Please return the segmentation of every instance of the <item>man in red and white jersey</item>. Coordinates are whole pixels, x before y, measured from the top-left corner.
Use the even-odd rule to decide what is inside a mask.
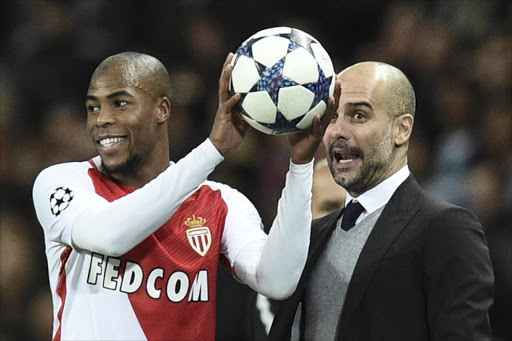
[[[294,291],[304,266],[309,245],[311,215],[310,204],[314,154],[332,115],[340,92],[339,83],[323,118],[316,117],[308,130],[290,136],[291,156],[289,169],[275,219],[268,235],[264,233],[261,218],[252,203],[242,194],[229,186],[207,180],[208,176],[228,152],[239,146],[248,127],[233,108],[241,96],[228,94],[232,54],[227,56],[219,81],[219,105],[209,138],[176,163],[169,162],[170,156],[167,122],[171,111],[169,76],[165,67],[153,56],[132,52],[124,52],[105,59],[92,74],[86,101],[88,129],[99,155],[88,161],[58,164],[43,170],[34,182],[33,197],[36,213],[44,231],[54,311],[53,340],[213,340],[215,336],[215,312],[217,269],[222,259],[236,277],[263,295],[276,299],[286,298]]]

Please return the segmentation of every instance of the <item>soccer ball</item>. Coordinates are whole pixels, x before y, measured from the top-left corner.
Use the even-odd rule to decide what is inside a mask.
[[[294,133],[308,128],[317,114],[322,116],[326,110],[328,97],[334,94],[334,68],[330,57],[319,41],[310,35],[296,28],[284,27],[274,27],[265,29],[256,33],[244,41],[237,50],[232,61],[233,68],[229,85],[230,94],[241,93],[241,98],[237,105],[242,117],[254,128],[264,133],[272,135],[282,135]]]

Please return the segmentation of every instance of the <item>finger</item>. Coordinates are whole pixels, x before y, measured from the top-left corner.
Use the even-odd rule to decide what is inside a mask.
[[[325,130],[330,121],[331,121],[332,117],[338,108],[341,94],[341,83],[338,79],[335,83],[334,94],[334,96],[330,96],[328,100],[327,107],[325,114],[322,116],[321,123],[322,128]]]
[[[239,114],[238,110],[236,108],[236,103],[240,100],[241,96],[240,94],[236,94],[229,98],[228,98],[224,101],[223,101],[219,107],[218,112],[219,117],[223,117],[223,119],[232,120],[233,114]]]
[[[236,103],[238,103],[241,97],[241,94],[237,93],[235,94],[225,101],[226,111],[230,111],[235,108]]]
[[[313,117],[312,129],[312,133],[315,138],[320,138],[324,135],[323,134],[324,129],[323,128],[325,116],[329,116],[328,115],[326,112],[321,118],[320,115],[315,115],[314,119]]]
[[[229,87],[229,83],[231,75],[232,67],[230,63],[234,55],[230,52],[226,58],[225,63],[224,61],[223,67],[220,78],[219,79],[219,99],[222,103],[223,102],[227,100],[229,95],[228,92]]]
[[[230,64],[234,56],[235,55],[231,52],[229,52],[224,62],[222,70],[223,70],[227,67],[226,66]]]
[[[332,97],[331,95],[329,98],[330,100],[332,98],[334,101],[332,106],[329,105],[332,102],[328,101],[328,107],[327,110],[332,110],[332,112],[335,112],[339,104],[339,102],[341,94],[341,81],[337,80],[336,80],[334,89],[334,93]]]
[[[232,54],[230,51],[227,56],[225,60],[222,68],[220,77],[219,78],[219,85],[220,85],[224,77],[225,70],[227,66],[230,62],[232,59]]]
[[[342,91],[341,86],[341,82],[340,80],[336,80],[335,85],[334,93],[335,105],[335,110],[336,110],[339,104],[340,99]]]
[[[323,116],[321,117],[320,124],[322,130],[325,130],[328,125],[332,119],[333,116],[336,110],[335,101],[334,97],[330,97],[328,100],[328,104],[327,109]]]

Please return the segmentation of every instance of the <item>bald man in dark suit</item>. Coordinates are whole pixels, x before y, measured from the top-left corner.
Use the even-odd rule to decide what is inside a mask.
[[[331,172],[337,184],[346,189],[345,207],[313,222],[309,257],[295,293],[288,299],[281,303],[270,332],[269,340],[394,340],[473,340],[477,341],[490,340],[491,334],[488,312],[493,300],[493,272],[485,236],[481,225],[472,213],[434,197],[423,191],[410,172],[407,162],[408,143],[412,132],[415,113],[415,94],[409,79],[396,67],[381,62],[362,62],[347,68],[338,75],[342,88],[339,107],[325,133],[324,142]]]

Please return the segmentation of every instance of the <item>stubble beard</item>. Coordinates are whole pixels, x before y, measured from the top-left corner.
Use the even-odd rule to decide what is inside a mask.
[[[141,165],[142,158],[139,154],[135,154],[130,157],[127,161],[121,164],[114,167],[107,167],[102,160],[100,168],[101,172],[111,179],[115,180],[117,179],[116,175],[123,174],[132,174],[139,170]]]
[[[391,166],[393,154],[393,145],[391,135],[391,129],[388,129],[382,140],[368,153],[364,153],[362,150],[358,149],[358,154],[362,161],[361,169],[351,177],[348,175],[349,169],[335,169],[333,166],[333,153],[329,151],[329,156],[328,163],[336,183],[353,195],[359,195],[372,188],[384,180],[384,176]],[[340,147],[339,143],[336,147]]]

